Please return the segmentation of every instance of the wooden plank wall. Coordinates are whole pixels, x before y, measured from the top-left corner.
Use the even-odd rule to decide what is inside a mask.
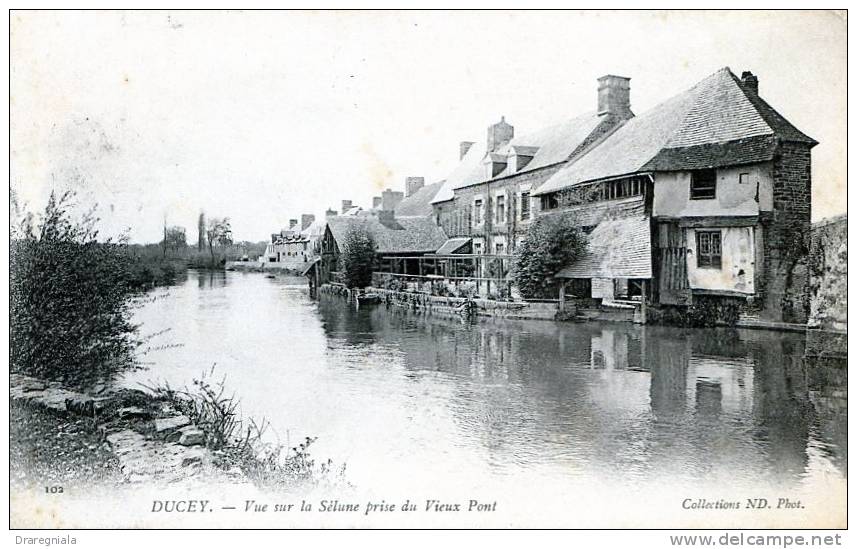
[[[686,230],[676,223],[667,222],[657,223],[656,252],[655,262],[658,272],[656,276],[658,282],[659,302],[664,304],[679,305],[685,305],[690,303],[690,291],[688,283]]]

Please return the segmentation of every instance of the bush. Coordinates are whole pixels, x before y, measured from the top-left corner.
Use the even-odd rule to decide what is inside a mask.
[[[734,298],[698,296],[694,298],[694,303],[688,308],[685,321],[685,325],[696,327],[712,327],[717,325],[736,326],[740,313],[740,301]]]
[[[309,485],[324,485],[333,486],[346,485],[344,464],[335,471],[331,459],[317,464],[309,451],[316,438],[306,437],[298,445],[290,447],[277,442],[267,442],[265,434],[269,427],[268,421],[242,417],[239,411],[240,401],[232,394],[228,394],[225,385],[225,377],[218,381],[214,381],[214,367],[200,377],[193,380],[193,389],[174,390],[167,384],[142,385],[158,399],[165,401],[190,418],[205,434],[205,444],[207,448],[217,451],[220,456],[217,465],[227,470],[237,466],[259,487],[289,489]]]
[[[346,236],[342,252],[341,263],[345,286],[349,288],[364,288],[371,285],[375,261],[375,241],[366,227],[355,227]]]
[[[581,256],[586,246],[586,236],[570,216],[552,215],[537,218],[528,231],[526,236],[516,251],[513,276],[516,284],[524,298],[556,298],[559,286],[553,279],[554,274]]]
[[[72,195],[67,193],[58,198],[52,194],[39,224],[34,227],[30,214],[12,230],[10,257],[10,370],[79,386],[105,381],[133,364],[133,350],[137,345],[136,328],[130,321],[130,298],[134,292],[130,275],[132,260],[124,244],[97,240],[96,219],[89,213],[78,221],[71,220],[69,212]]]

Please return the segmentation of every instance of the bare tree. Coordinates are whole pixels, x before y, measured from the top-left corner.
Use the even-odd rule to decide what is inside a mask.
[[[175,251],[181,250],[187,247],[186,232],[185,227],[178,226],[166,227],[165,225],[163,247],[164,245],[164,255],[166,256],[168,250],[171,249]]]

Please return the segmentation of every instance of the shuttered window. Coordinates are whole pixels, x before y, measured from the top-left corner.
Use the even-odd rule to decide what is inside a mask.
[[[712,199],[716,197],[716,170],[710,169],[704,170],[696,170],[691,173],[690,199]]]

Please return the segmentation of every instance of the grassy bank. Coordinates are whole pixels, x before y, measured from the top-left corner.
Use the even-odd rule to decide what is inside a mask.
[[[309,452],[314,439],[307,437],[292,447],[265,441],[266,421],[240,416],[238,398],[227,393],[222,381],[211,381],[212,370],[195,381],[191,387],[178,390],[163,386],[143,390],[106,388],[95,397],[60,384],[18,374],[10,375],[12,485],[39,489],[43,486],[58,486],[130,483],[170,484],[194,478],[213,483],[253,483],[266,490],[288,491],[321,485],[344,485],[344,466],[334,471],[331,460],[317,463]]]
[[[122,479],[117,459],[90,418],[65,418],[42,407],[13,399],[10,403],[10,484],[20,486],[59,486],[119,483]]]

